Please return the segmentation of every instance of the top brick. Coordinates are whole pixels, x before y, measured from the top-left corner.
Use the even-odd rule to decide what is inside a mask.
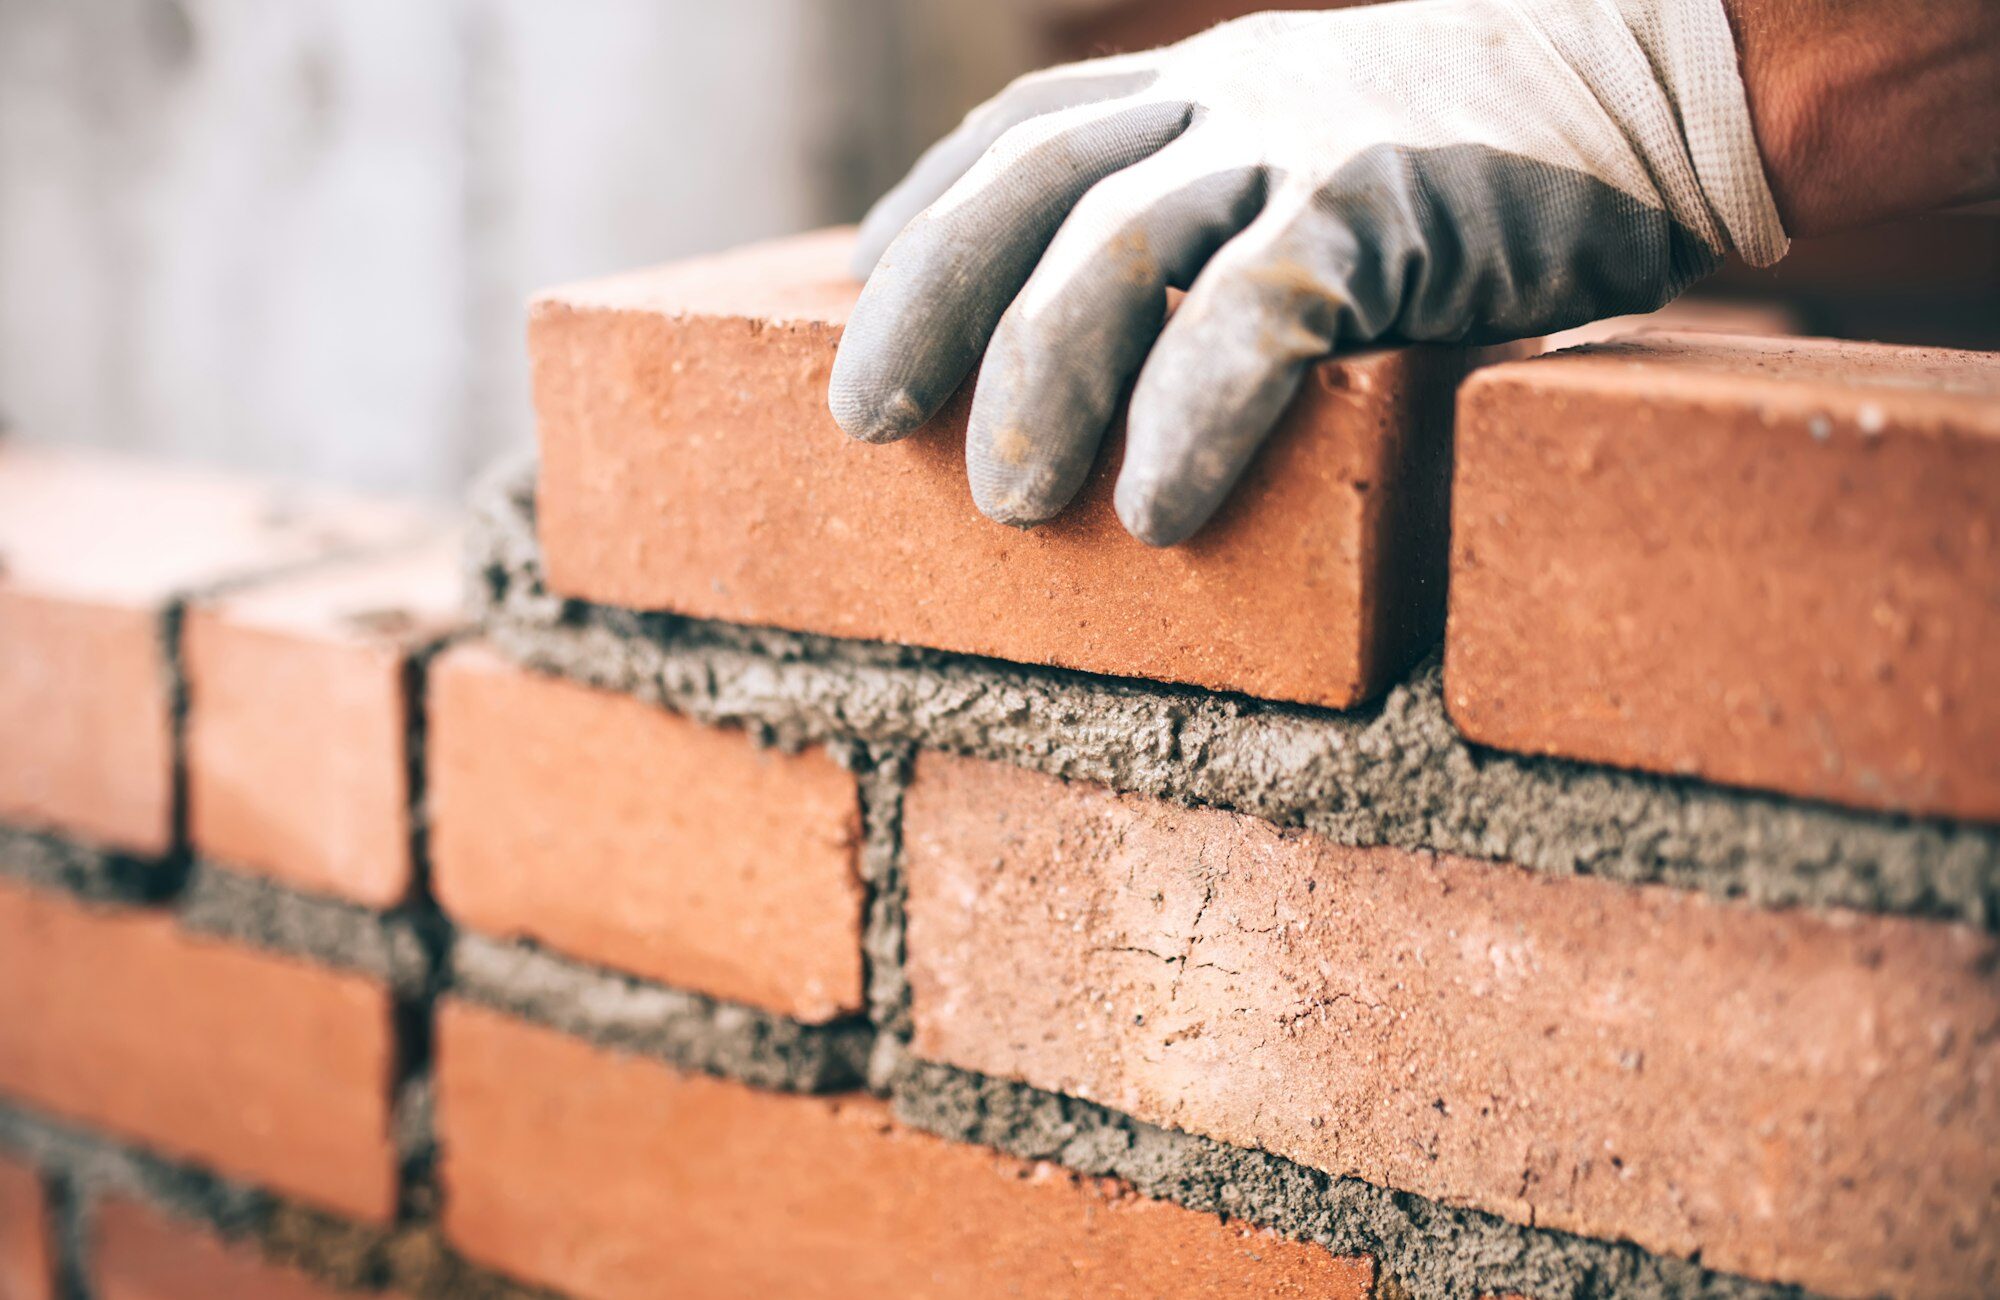
[[[540,529],[549,584],[560,593],[598,602],[1165,680],[1341,708],[1364,700],[1391,682],[1440,635],[1451,397],[1470,354],[1429,347],[1362,353],[1318,366],[1224,511],[1185,547],[1154,551],[1125,535],[1111,505],[1116,437],[1075,505],[1050,525],[1018,532],[976,514],[961,464],[965,394],[910,440],[886,448],[850,442],[827,413],[826,380],[846,314],[859,288],[845,273],[849,233],[828,231],[552,292],[535,302],[529,325],[541,443]]]
[[[415,513],[400,506],[282,491],[254,482],[148,465],[112,456],[0,444],[0,821],[66,833],[127,852],[160,853],[171,847],[173,813],[172,716],[162,614],[184,595],[407,534],[419,524]]]
[[[2000,501],[2000,355],[1819,340],[1647,335],[1493,368],[1470,382],[1461,397],[1446,694],[1453,717],[1471,739],[1496,746],[1687,775],[1874,808],[2000,821]]]

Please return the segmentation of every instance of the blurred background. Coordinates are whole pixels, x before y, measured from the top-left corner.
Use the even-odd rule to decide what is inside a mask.
[[[497,452],[529,437],[522,303],[537,287],[857,217],[928,141],[1017,72],[1048,60],[1169,41],[1237,12],[1278,6],[1204,0],[0,0],[0,418],[21,437],[100,445],[369,488],[450,495]],[[1729,272],[1704,292],[1772,302],[1818,333],[2000,347],[2000,218],[1962,213],[1807,247],[1775,273]]]

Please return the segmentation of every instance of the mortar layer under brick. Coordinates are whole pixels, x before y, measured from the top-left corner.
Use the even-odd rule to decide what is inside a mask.
[[[1832,905],[1960,919],[1989,928],[2000,925],[2000,830],[1945,821],[1911,821],[1611,769],[1483,751],[1464,742],[1445,714],[1435,662],[1419,669],[1373,710],[1333,713],[889,646],[626,613],[552,597],[541,578],[530,473],[520,467],[494,477],[479,499],[469,562],[488,637],[518,662],[655,701],[702,721],[743,726],[787,747],[836,739],[922,746],[998,759],[1063,777],[1254,814],[1280,824],[1305,826],[1338,843],[1424,849],[1503,861],[1538,872],[1662,883],[1769,904]]]

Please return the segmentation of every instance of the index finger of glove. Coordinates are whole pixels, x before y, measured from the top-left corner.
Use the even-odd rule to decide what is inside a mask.
[[[1143,89],[1156,75],[1135,56],[1118,56],[1029,73],[974,109],[955,129],[928,148],[900,181],[873,204],[861,222],[851,263],[857,278],[867,278],[899,231],[961,178],[1010,129],[1043,114],[1119,97]]]
[[[1096,181],[1158,151],[1184,130],[1191,110],[1185,103],[1119,100],[1046,114],[1009,131],[957,184],[902,231],[864,288],[845,326],[829,384],[829,404],[839,425],[865,441],[890,441],[911,433],[953,394],[977,361],[1002,313],[1019,291],[1070,209]]]

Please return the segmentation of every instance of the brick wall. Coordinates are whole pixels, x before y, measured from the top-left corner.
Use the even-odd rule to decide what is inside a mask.
[[[0,452],[0,1297],[1255,1296],[1973,1296],[2000,1289],[2000,783],[1992,708],[2000,362],[1974,354],[1629,332],[1532,361],[1388,351],[1326,368],[1229,521],[1186,553],[1122,547],[1097,496],[1048,533],[1011,533],[972,518],[945,418],[904,451],[847,446],[814,398],[851,288],[828,275],[831,235],[548,295],[534,313],[542,466],[497,473],[461,522],[108,461]]]

